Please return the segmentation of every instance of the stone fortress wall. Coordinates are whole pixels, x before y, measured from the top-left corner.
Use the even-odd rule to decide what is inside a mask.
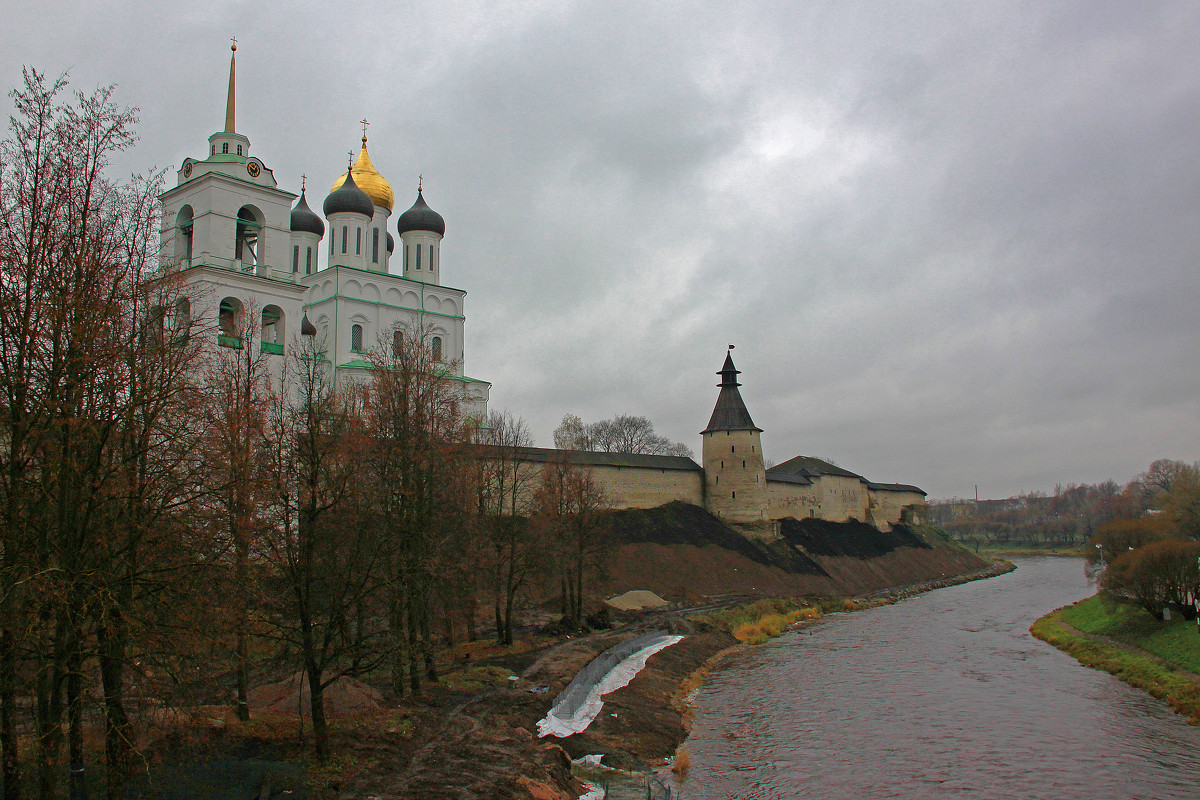
[[[878,483],[821,459],[801,455],[768,469],[764,467],[760,435],[741,399],[731,358],[727,356],[722,375],[721,393],[708,427],[703,433],[703,467],[691,458],[537,448],[516,448],[516,456],[527,496],[531,498],[540,472],[548,462],[561,461],[588,470],[612,509],[653,508],[675,500],[701,506],[727,523],[752,525],[788,518],[816,518],[837,523],[855,519],[886,530],[895,523],[922,519],[926,494],[916,486]]]

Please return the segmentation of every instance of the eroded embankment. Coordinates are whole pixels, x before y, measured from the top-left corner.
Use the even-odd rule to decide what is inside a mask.
[[[744,594],[785,597],[810,596],[850,596],[977,571],[990,563],[927,527],[895,526],[887,533],[857,521],[834,523],[813,519],[781,521],[778,539],[764,540],[743,536],[700,507],[676,502],[653,509],[622,511],[614,515],[614,534],[618,543],[605,588],[611,595],[634,589],[648,589],[669,600],[694,602],[711,595]]]

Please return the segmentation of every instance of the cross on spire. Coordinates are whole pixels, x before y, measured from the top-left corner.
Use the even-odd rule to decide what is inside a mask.
[[[353,151],[347,151],[348,157],[348,172],[352,170],[354,155]]]
[[[302,193],[305,191],[306,187],[306,180],[307,176],[304,174],[302,174]]]
[[[363,125],[363,130],[362,141],[365,146],[367,139],[367,129],[370,123],[365,117],[364,119],[359,121]]]
[[[423,184],[423,175],[419,175],[419,179],[418,192],[421,193]]]

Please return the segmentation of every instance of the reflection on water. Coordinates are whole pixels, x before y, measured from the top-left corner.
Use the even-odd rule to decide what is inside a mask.
[[[688,748],[692,767],[681,794],[691,800],[710,798],[1088,798],[1193,798],[1200,794],[1200,733],[1159,702],[1033,638],[1027,629],[1038,616],[1093,593],[1078,559],[1025,558],[1015,573],[929,593],[891,606],[828,617],[822,624],[738,655],[710,677],[700,696]]]

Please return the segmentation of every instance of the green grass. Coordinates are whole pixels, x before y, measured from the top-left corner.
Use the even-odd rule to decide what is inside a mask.
[[[1139,607],[1100,596],[1094,596],[1062,610],[1062,620],[1083,632],[1110,637],[1120,642],[1138,647],[1162,658],[1179,668],[1200,674],[1200,636],[1195,622],[1178,619],[1167,622],[1159,621]]]
[[[1174,710],[1189,717],[1190,722],[1200,725],[1200,686],[1195,679],[1200,670],[1200,638],[1194,622],[1181,621],[1160,622],[1139,608],[1098,597],[1092,597],[1051,613],[1037,620],[1031,628],[1033,635],[1070,654],[1087,666],[1106,671],[1168,703]],[[1084,633],[1107,637],[1110,641],[1091,639]],[[1129,650],[1121,644],[1133,646],[1141,650]],[[1147,653],[1157,656],[1168,663],[1163,663]]]

